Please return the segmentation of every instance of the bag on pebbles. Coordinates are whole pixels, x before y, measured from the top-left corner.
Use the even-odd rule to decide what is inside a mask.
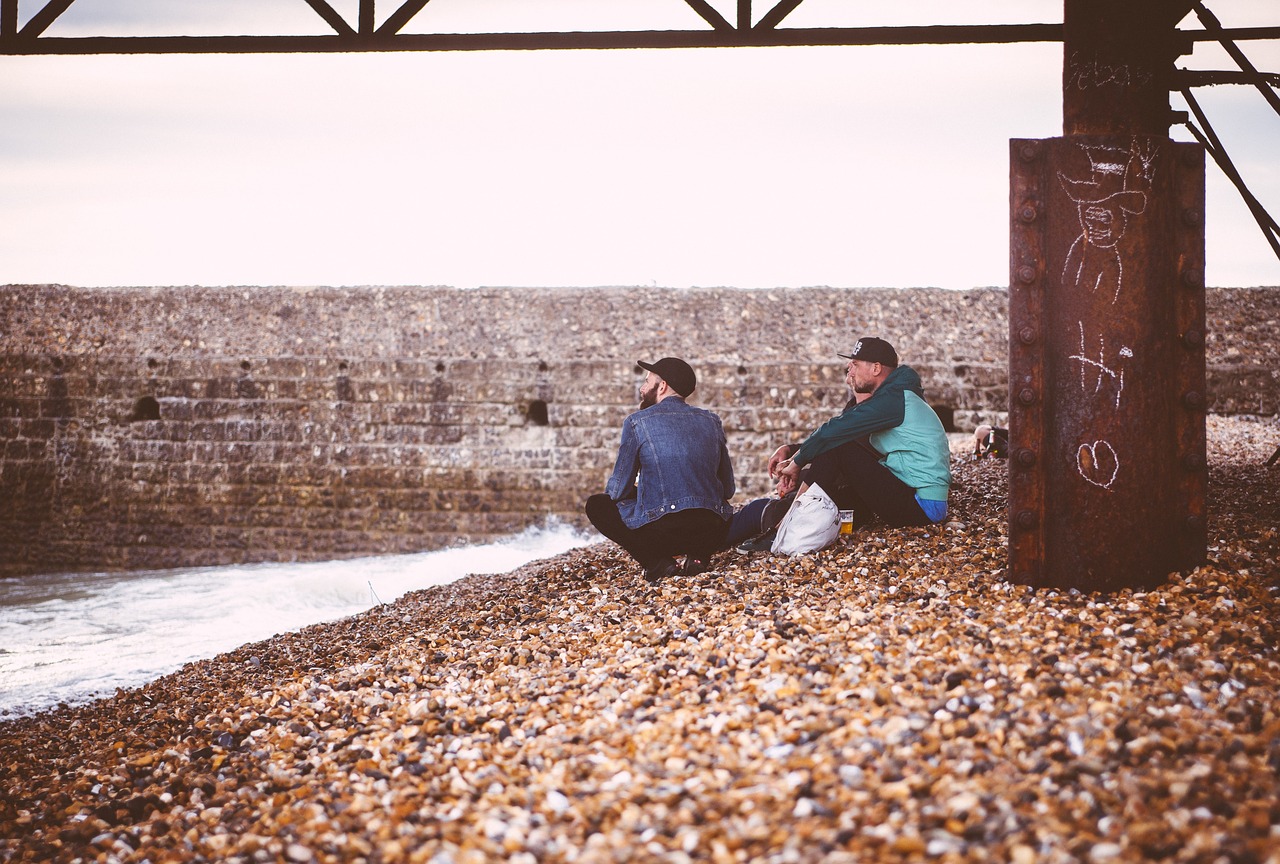
[[[831,544],[836,539],[840,527],[839,510],[828,494],[818,484],[813,484],[803,493],[798,496],[778,526],[776,535],[771,548],[772,553],[791,556],[820,550]]]

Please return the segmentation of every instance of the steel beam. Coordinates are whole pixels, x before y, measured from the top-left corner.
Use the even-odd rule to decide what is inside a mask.
[[[1280,98],[1263,74],[1259,72],[1228,36],[1223,33],[1223,29],[1217,18],[1198,0],[1194,0],[1193,5],[1205,29],[1216,37],[1223,48],[1239,66],[1242,72],[1251,78],[1255,86],[1276,112],[1280,114]]]
[[[760,29],[771,29],[777,26],[782,20],[799,6],[802,0],[780,0],[755,26]]]
[[[43,18],[17,30],[17,0],[0,0],[0,55],[209,54],[353,53],[439,51],[659,49],[688,48],[981,44],[1063,41],[1063,25],[1054,23],[843,28],[780,28],[776,25],[799,4],[799,0],[782,0],[752,28],[737,28],[725,22],[704,30],[528,32],[514,33],[400,33],[426,2],[409,0],[380,27],[368,32],[353,28],[324,0],[305,0],[336,32],[326,36],[94,36],[60,37],[41,35],[71,0],[57,0],[42,10]],[[1280,27],[1228,29],[1216,34],[1193,31],[1176,31],[1178,45],[1224,38],[1239,40],[1280,40]],[[368,27],[368,17],[360,19]]]
[[[377,29],[378,34],[383,36],[397,33],[414,17],[424,8],[429,0],[408,0]]]
[[[1045,140],[1013,140],[1010,153],[1010,503],[1009,566],[1012,579],[1031,585],[1097,591],[1156,586],[1173,571],[1190,569],[1205,559],[1206,513],[1204,258],[1204,148],[1167,138],[1175,15],[1162,0],[1067,0],[1064,54],[1064,137]],[[1150,26],[1164,19],[1168,29]]]
[[[515,33],[453,34],[352,33],[324,36],[273,36],[53,37],[0,39],[0,53],[8,55],[322,53],[344,52],[465,51],[564,49],[693,48],[801,46],[962,44],[994,44],[1061,41],[1062,27],[1057,24],[1023,24],[1017,25],[876,27],[868,28],[770,28],[657,31],[594,31]]]
[[[325,0],[306,0],[309,6],[331,26],[338,35],[354,37],[357,33],[335,9]]]
[[[19,33],[20,37],[33,39],[37,37],[47,29],[64,11],[71,6],[74,0],[51,0],[31,18]],[[15,1],[15,15],[16,13],[16,0]]]

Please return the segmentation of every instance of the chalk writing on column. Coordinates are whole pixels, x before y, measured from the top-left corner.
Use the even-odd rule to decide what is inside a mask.
[[[1136,141],[1128,151],[1114,147],[1081,145],[1091,164],[1088,177],[1071,177],[1060,171],[1058,177],[1066,194],[1076,205],[1081,231],[1069,250],[1063,272],[1063,283],[1110,292],[1113,303],[1118,299],[1123,285],[1124,262],[1118,245],[1127,230],[1130,217],[1142,214],[1146,208],[1154,167],[1154,152],[1149,149],[1144,150]]]
[[[1076,456],[1077,467],[1080,474],[1087,482],[1105,489],[1110,489],[1117,477],[1120,465],[1119,458],[1111,444],[1103,439],[1084,444],[1078,448]]]
[[[1105,381],[1110,381],[1114,386],[1114,407],[1119,408],[1124,389],[1124,368],[1113,368],[1107,365],[1105,339],[1102,335],[1098,336],[1098,345],[1097,360],[1085,354],[1087,350],[1083,322],[1078,322],[1080,337],[1080,354],[1071,355],[1070,359],[1080,362],[1081,391],[1088,391],[1088,376],[1091,370],[1095,375],[1093,394],[1097,395],[1101,390]],[[1133,351],[1125,345],[1117,353],[1123,359],[1133,358]],[[1119,367],[1118,361],[1114,366]]]
[[[1158,154],[1156,142],[1133,140],[1128,149],[1105,145],[1079,145],[1089,162],[1088,173],[1059,171],[1057,176],[1064,191],[1077,208],[1080,231],[1067,253],[1062,275],[1063,287],[1102,293],[1115,305],[1124,287],[1124,256],[1120,245],[1132,220],[1146,211]],[[1107,399],[1115,411],[1120,411],[1125,385],[1125,366],[1135,353],[1127,346],[1109,350],[1105,331],[1086,337],[1085,321],[1079,321],[1079,351],[1068,359],[1079,362],[1081,390],[1088,398]],[[1110,491],[1120,473],[1121,458],[1111,443],[1101,438],[1079,444],[1075,453],[1076,468],[1085,482]],[[1104,76],[1095,67],[1092,78],[1109,77],[1111,70]]]
[[[1123,88],[1136,88],[1150,85],[1154,80],[1153,71],[1144,68],[1132,69],[1126,64],[1116,64],[1101,62],[1095,59],[1087,59],[1081,56],[1080,52],[1076,51],[1071,54],[1068,60],[1065,86],[1069,87],[1073,86],[1082,91],[1111,85]]]

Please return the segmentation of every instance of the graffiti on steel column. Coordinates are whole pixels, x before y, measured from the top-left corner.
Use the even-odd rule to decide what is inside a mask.
[[[1090,416],[1100,420],[1109,415],[1118,423],[1124,397],[1126,369],[1135,353],[1115,331],[1119,316],[1100,311],[1116,304],[1125,288],[1125,234],[1147,209],[1155,170],[1157,151],[1155,143],[1135,140],[1128,148],[1087,144],[1077,145],[1086,158],[1078,171],[1060,170],[1057,177],[1066,195],[1076,206],[1080,232],[1068,249],[1062,275],[1063,289],[1094,294],[1098,299],[1080,304],[1097,312],[1093,320],[1078,320],[1079,350],[1068,358],[1079,366],[1081,397]],[[1120,476],[1121,456],[1110,441],[1096,429],[1082,431],[1074,455],[1076,471],[1088,484],[1110,491]]]
[[[1087,354],[1085,331],[1083,322],[1078,322],[1080,341],[1080,352],[1068,358],[1080,362],[1080,379],[1082,392],[1088,392],[1090,375],[1094,375],[1093,386],[1093,395],[1098,395],[1102,391],[1104,384],[1109,384],[1114,394],[1114,407],[1119,409],[1124,389],[1124,370],[1121,364],[1126,360],[1134,356],[1132,349],[1123,345],[1117,353],[1118,360],[1107,360],[1105,337],[1101,335],[1097,336],[1098,351],[1095,359]]]
[[[1098,440],[1093,442],[1083,444],[1077,449],[1076,458],[1077,469],[1084,480],[1096,486],[1106,489],[1110,489],[1119,473],[1120,461],[1112,445],[1107,440]]]
[[[1067,195],[1076,205],[1081,232],[1070,248],[1063,271],[1063,284],[1109,293],[1114,304],[1123,289],[1124,260],[1119,245],[1127,230],[1130,218],[1142,214],[1146,208],[1154,166],[1154,151],[1141,148],[1136,141],[1128,151],[1110,146],[1079,146],[1088,156],[1090,168],[1088,176],[1072,177],[1059,171],[1058,178]]]
[[[1111,86],[1127,89],[1140,88],[1150,86],[1154,80],[1154,73],[1148,68],[1132,68],[1127,64],[1108,63],[1084,56],[1078,51],[1073,51],[1068,59],[1064,86],[1084,91]]]

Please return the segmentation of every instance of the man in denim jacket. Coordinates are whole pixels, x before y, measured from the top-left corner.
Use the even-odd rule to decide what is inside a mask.
[[[681,570],[674,557],[686,555],[683,571],[687,576],[705,572],[710,555],[722,546],[732,511],[728,501],[736,491],[733,471],[720,418],[712,412],[690,406],[685,400],[697,386],[694,371],[685,361],[667,356],[654,363],[637,362],[648,373],[640,391],[640,410],[628,416],[623,425],[620,449],[604,493],[591,496],[586,503],[586,515],[598,531],[621,546],[644,568],[645,578],[652,584]]]

